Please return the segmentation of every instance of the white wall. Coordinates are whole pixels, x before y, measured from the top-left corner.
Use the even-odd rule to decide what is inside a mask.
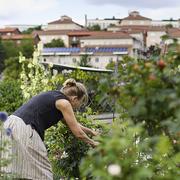
[[[171,24],[173,27],[180,28],[180,21],[176,20],[178,21],[164,21],[158,20],[154,20],[150,23],[154,26],[165,26]]]
[[[152,45],[160,44],[161,40],[162,41],[161,37],[166,34],[166,32],[160,31],[148,31],[147,33],[147,37],[146,42],[147,40],[146,44],[147,42],[147,47],[150,47]]]
[[[88,46],[108,45],[110,46],[115,45],[131,45],[133,44],[133,40],[131,39],[82,39],[80,40],[81,46],[81,47]]]
[[[63,40],[66,47],[70,46],[69,45],[69,37],[66,35],[39,35],[40,39],[43,45],[44,44],[51,42],[53,39],[62,39]]]
[[[131,25],[142,25],[146,26],[151,25],[151,20],[122,20],[120,25],[126,26]]]
[[[77,62],[79,62],[81,57],[80,55],[70,55],[64,56],[57,55],[53,56],[44,56],[42,57],[42,61],[55,63],[59,64],[68,65],[77,66]],[[91,55],[87,57],[90,58],[90,62],[89,64],[94,67],[97,68],[101,69],[105,69],[107,65],[108,64],[112,61],[116,61],[118,57],[118,60],[121,60],[122,58],[122,56],[113,55],[114,54],[110,55],[106,55],[108,56],[102,55]]]

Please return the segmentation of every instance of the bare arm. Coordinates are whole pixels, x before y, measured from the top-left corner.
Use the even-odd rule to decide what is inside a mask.
[[[97,136],[99,133],[91,129],[86,127],[79,123],[79,125],[84,132],[93,136]]]
[[[64,99],[59,99],[61,100],[56,101],[56,108],[60,110],[62,113],[66,124],[70,129],[74,135],[76,137],[89,144],[94,147],[97,146],[98,142],[96,142],[88,137],[86,134],[81,128],[75,117],[72,107],[69,101],[68,101]]]

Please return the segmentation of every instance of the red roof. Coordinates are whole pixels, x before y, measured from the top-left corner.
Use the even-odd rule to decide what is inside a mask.
[[[86,30],[53,30],[39,31],[36,30],[35,32],[34,30],[32,34],[45,35],[67,35],[72,32],[73,33],[77,33],[86,32]]]
[[[31,35],[27,34],[19,34],[17,35],[3,35],[1,36],[2,40],[16,40],[29,39],[35,38],[36,36],[29,34]]]
[[[129,12],[129,16],[122,19],[123,20],[150,20],[152,19],[139,15],[139,12],[135,11],[134,11],[130,13]]]
[[[75,21],[71,21],[73,20],[67,16],[63,16],[59,19],[48,23],[49,24],[75,24],[81,27],[83,27],[83,26],[79,24],[74,22]]]
[[[122,39],[122,38],[124,39],[129,38],[127,39],[132,39],[132,38],[128,33],[124,32],[118,32],[102,31],[94,31],[96,32],[91,31],[92,35],[91,33],[90,36],[84,37],[81,39]]]
[[[176,30],[177,31],[173,30],[175,31],[171,30],[169,31],[168,34],[171,38],[180,38],[180,29]]]
[[[20,32],[18,28],[1,28],[0,31],[0,33],[10,33],[17,32],[17,30],[20,34]]]
[[[119,30],[129,32],[134,32],[132,31],[136,32],[140,32],[155,31],[165,31],[168,29],[164,26],[149,26],[135,25],[124,26],[120,25],[122,26],[116,26]]]

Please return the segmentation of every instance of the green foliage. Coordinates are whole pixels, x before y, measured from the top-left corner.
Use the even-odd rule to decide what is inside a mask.
[[[1,74],[4,68],[4,64],[5,54],[5,49],[2,42],[2,41],[0,37],[0,74]]]
[[[44,47],[65,47],[64,41],[61,39],[54,39],[49,43],[44,44]]]
[[[175,154],[173,150],[172,144],[170,142],[168,137],[163,135],[157,137],[149,138],[151,137],[144,138],[146,134],[143,129],[143,127],[139,125],[135,125],[130,121],[123,122],[122,120],[118,119],[109,129],[109,133],[98,138],[101,143],[95,150],[90,150],[87,156],[83,160],[80,167],[82,174],[82,179],[90,179],[97,180],[101,179],[108,180],[130,180],[132,179],[137,180],[150,179],[154,180],[161,179],[167,179],[178,180],[180,175],[178,169],[179,169],[178,164],[180,161],[180,153]]]
[[[81,159],[85,156],[87,152],[90,147],[85,143],[77,139],[65,125],[60,122],[56,127],[51,127],[46,133],[46,142],[49,152],[49,157],[53,167],[55,178],[59,178],[63,176],[65,177],[72,178],[78,178],[80,177],[79,166]],[[90,109],[85,113],[81,114],[77,114],[76,116],[79,122],[87,127],[102,130],[103,126],[88,119],[87,120],[87,115],[92,113]]]
[[[59,82],[62,82],[63,78],[62,76],[52,76],[50,69],[50,67],[49,67],[46,69],[43,65],[39,63],[39,58],[38,60],[39,54],[38,50],[37,52],[36,50],[33,55],[33,58],[29,59],[27,59],[23,56],[21,54],[20,58],[20,62],[22,65],[22,70],[20,78],[21,78],[21,87],[24,99],[24,101],[25,101],[29,100],[32,96],[36,95],[41,92],[44,91],[46,91],[54,89]]]
[[[19,48],[19,53],[20,51],[23,55],[24,56],[27,58],[31,58],[33,54],[34,50],[34,44],[33,39],[24,39],[26,40],[22,40],[20,45]]]
[[[21,66],[19,62],[19,58],[17,57],[11,57],[5,60],[5,68],[3,72],[3,79],[6,80],[18,80],[20,77],[21,70]]]
[[[179,135],[180,129],[180,105],[179,101],[180,97],[180,58],[179,47],[173,44],[174,45],[174,49],[169,48],[169,52],[161,59],[154,59],[146,61],[142,60],[136,61],[131,58],[125,57],[119,65],[117,75],[108,79],[100,81],[100,87],[101,91],[109,95],[111,99],[114,99],[115,109],[119,116],[106,136],[103,136],[98,140],[102,143],[94,150],[88,152],[88,156],[84,159],[81,166],[82,178],[89,175],[89,179],[124,179],[150,179],[154,180],[159,179],[170,179],[174,180],[179,179],[180,175],[179,173],[180,157],[179,151],[180,147]]]
[[[41,30],[41,25],[39,26],[37,26],[33,28],[29,28],[26,30],[22,31],[22,34],[30,34],[35,30]]]
[[[5,58],[7,59],[11,57],[17,57],[19,56],[19,52],[21,52],[24,56],[28,58],[32,57],[32,56],[34,49],[33,40],[31,39],[26,39],[21,41],[21,44],[18,45],[14,42],[10,40],[4,41],[3,40],[3,45],[5,49]]]
[[[78,62],[78,66],[87,67],[91,67],[90,63],[89,65],[90,61],[89,56],[87,55],[82,55],[80,59],[80,62]]]
[[[101,29],[100,25],[98,24],[88,27],[89,30],[96,31],[100,31]]]
[[[22,105],[23,102],[22,99],[23,96],[22,95],[20,87],[20,83],[16,81],[12,80],[10,81],[1,81],[0,84],[0,100],[1,98],[0,105],[0,111],[5,111],[10,114],[15,111],[18,107]]]

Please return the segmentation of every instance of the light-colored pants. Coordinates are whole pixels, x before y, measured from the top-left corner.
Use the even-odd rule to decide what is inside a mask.
[[[7,118],[4,124],[4,128],[11,128],[12,132],[12,135],[8,137],[9,139],[12,143],[12,148],[5,152],[5,157],[12,155],[13,155],[12,160],[12,162],[6,167],[2,169],[7,173],[10,173],[15,174],[19,178],[23,178],[35,180],[53,180],[53,177],[51,167],[49,160],[48,161],[47,151],[43,142],[40,137],[36,131],[36,130],[32,129],[30,125],[26,125],[22,119],[16,116],[12,115]]]

